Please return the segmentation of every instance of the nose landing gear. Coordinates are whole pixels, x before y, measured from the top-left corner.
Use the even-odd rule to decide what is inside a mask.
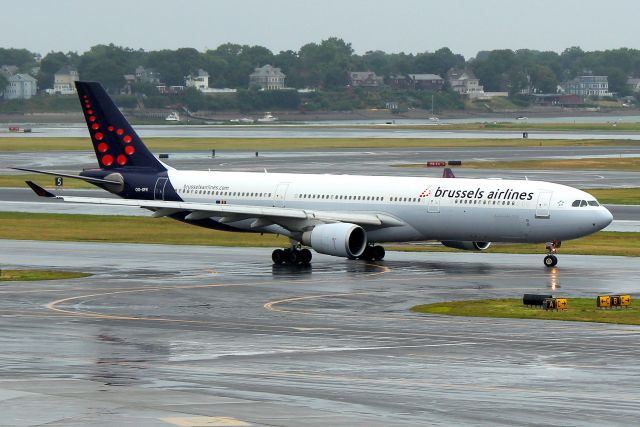
[[[555,241],[547,242],[546,245],[547,254],[545,257],[543,262],[546,267],[553,267],[557,265],[558,259],[555,254],[556,254],[557,250],[561,245],[561,241],[553,240]]]

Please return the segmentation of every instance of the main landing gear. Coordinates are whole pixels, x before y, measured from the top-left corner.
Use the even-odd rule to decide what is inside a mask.
[[[558,259],[555,254],[557,250],[561,245],[561,241],[554,241],[550,242],[547,242],[546,245],[547,254],[544,259],[544,265],[547,267],[553,267],[557,265]]]
[[[384,247],[378,245],[372,246],[374,245],[367,245],[362,255],[358,258],[362,260],[371,261],[375,261],[382,260],[385,256],[386,253]]]
[[[309,265],[312,258],[312,254],[310,250],[305,248],[303,249],[299,249],[296,247],[291,247],[293,248],[277,249],[272,252],[272,260],[274,264],[280,265],[284,264],[297,265]]]

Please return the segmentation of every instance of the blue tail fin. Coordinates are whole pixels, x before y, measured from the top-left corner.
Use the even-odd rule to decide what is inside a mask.
[[[75,83],[98,162],[101,168],[105,170],[120,170],[126,168],[144,168],[156,171],[163,171],[167,169],[147,148],[101,85],[96,82],[85,82],[77,81]]]

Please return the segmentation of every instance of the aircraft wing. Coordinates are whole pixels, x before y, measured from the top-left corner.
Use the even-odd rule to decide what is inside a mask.
[[[185,219],[194,220],[214,217],[225,223],[252,218],[259,220],[255,227],[277,224],[291,230],[299,231],[311,226],[321,223],[345,222],[363,226],[384,227],[404,226],[405,223],[388,214],[371,212],[339,212],[263,206],[234,205],[152,200],[100,198],[69,196],[54,196],[59,199],[68,202],[101,205],[129,206],[144,208],[154,211],[153,217],[169,216],[178,213],[188,213]],[[48,195],[38,193],[34,187],[41,188],[30,182],[31,187],[39,195],[50,198],[54,195],[43,190]]]

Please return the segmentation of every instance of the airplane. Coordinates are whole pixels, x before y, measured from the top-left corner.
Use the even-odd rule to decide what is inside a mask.
[[[152,217],[167,217],[193,225],[232,232],[268,233],[286,236],[290,239],[290,247],[272,251],[273,264],[308,265],[312,258],[311,248],[317,253],[370,261],[382,260],[386,253],[381,243],[434,240],[452,248],[473,251],[487,250],[492,242],[546,243],[545,267],[554,267],[558,262],[556,253],[562,241],[584,237],[604,228],[612,222],[612,214],[589,193],[567,186],[543,181],[455,178],[450,170],[445,172],[445,178],[272,173],[177,170],[162,162],[151,153],[99,83],[77,81],[76,87],[99,167],[82,171],[77,175],[23,168],[19,170],[84,180],[121,198],[104,198],[55,195],[31,182],[27,182],[39,196],[57,198],[66,202],[140,207],[152,211]]]

